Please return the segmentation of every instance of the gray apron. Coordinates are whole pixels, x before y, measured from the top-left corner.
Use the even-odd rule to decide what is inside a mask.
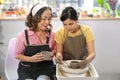
[[[68,32],[67,32],[65,41],[63,45],[63,60],[81,60],[85,57],[88,56],[88,53],[86,45],[86,40],[83,33],[81,29],[80,29],[82,34],[74,37],[70,37],[68,36]]]
[[[20,80],[31,79],[36,80],[38,76],[42,75],[46,75],[50,77],[51,79],[52,80],[53,80],[54,76],[56,71],[55,66],[52,60],[50,61],[44,61],[35,63],[33,62],[22,62],[22,60],[19,64],[18,71],[18,80]],[[24,55],[28,56],[32,56],[39,52],[44,51],[50,51],[50,48],[48,44],[49,42],[49,37],[47,37],[46,44],[46,45],[33,46],[29,44],[28,35],[27,30],[25,30],[25,35],[27,43],[27,44]]]

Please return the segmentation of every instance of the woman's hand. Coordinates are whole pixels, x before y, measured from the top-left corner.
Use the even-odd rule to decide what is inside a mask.
[[[63,57],[61,53],[57,53],[55,59],[56,63],[58,63],[62,64],[62,61]]]
[[[44,60],[44,58],[43,54],[38,53],[30,57],[30,62],[40,62]]]
[[[80,62],[79,63],[80,68],[85,68],[87,65],[87,61],[85,60],[83,60]]]
[[[52,60],[55,55],[55,51],[52,51],[50,54],[50,60]]]

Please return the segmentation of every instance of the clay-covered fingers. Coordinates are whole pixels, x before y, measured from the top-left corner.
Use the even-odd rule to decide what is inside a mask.
[[[51,52],[50,53],[50,60],[52,60],[55,55],[55,52],[53,51]]]
[[[87,64],[86,60],[83,60],[80,62],[79,63],[80,68],[84,68],[88,65]]]
[[[63,58],[61,54],[57,54],[55,58],[56,63],[58,63],[62,64],[62,60]]]

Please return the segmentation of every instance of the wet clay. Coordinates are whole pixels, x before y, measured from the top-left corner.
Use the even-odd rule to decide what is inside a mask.
[[[72,61],[71,60],[70,65],[69,67],[73,69],[77,69],[80,68],[79,61]]]

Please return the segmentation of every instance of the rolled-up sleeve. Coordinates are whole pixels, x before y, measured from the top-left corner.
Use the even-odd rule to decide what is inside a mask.
[[[15,55],[20,54],[24,54],[25,46],[25,37],[24,32],[20,32],[16,37],[15,50]]]

